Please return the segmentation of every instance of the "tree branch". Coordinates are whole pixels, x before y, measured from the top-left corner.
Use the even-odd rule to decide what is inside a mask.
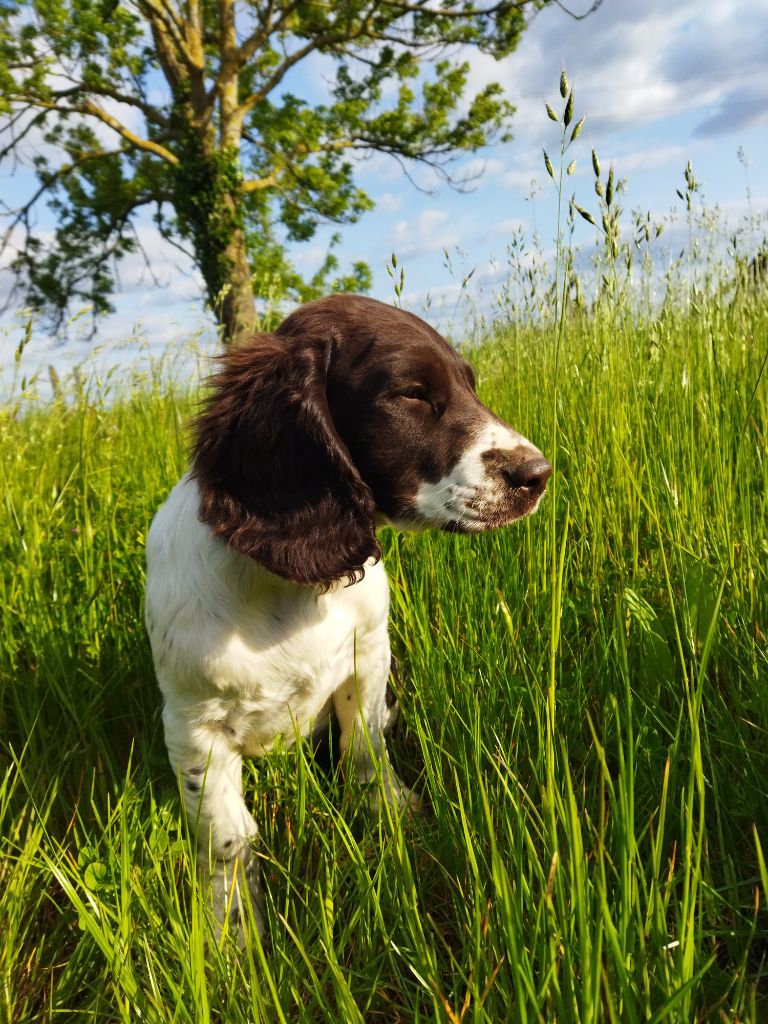
[[[168,120],[156,107],[137,96],[131,96],[105,85],[100,85],[93,87],[89,86],[87,91],[135,108],[141,111],[149,122],[160,128],[168,130]]]
[[[157,51],[158,61],[168,83],[172,89],[177,88],[188,78],[188,61],[186,68],[184,61],[179,59],[179,51],[184,56],[185,46],[179,44],[179,33],[174,29],[173,24],[169,24],[161,10],[149,0],[138,0],[138,7],[149,24]]]
[[[65,105],[30,95],[21,94],[18,98],[30,107],[35,107],[45,110],[64,113],[73,113],[94,117],[109,127],[134,147],[153,154],[160,157],[168,163],[174,166],[178,165],[179,161],[176,155],[158,142],[138,136],[132,132],[116,118],[91,100],[85,99],[82,103],[73,105]]]
[[[205,67],[205,56],[203,32],[203,24],[200,7],[199,0],[187,0],[187,12],[186,25],[188,29],[187,42],[193,66],[198,70],[203,71]]]
[[[452,19],[466,19],[477,16],[487,16],[515,9],[523,9],[531,4],[532,0],[516,0],[512,2],[506,0],[487,8],[466,6],[457,8],[431,8],[425,4],[416,4],[392,2],[388,2],[387,6],[398,11],[401,15],[406,14],[425,14],[434,17],[446,17]],[[598,0],[598,5],[603,1]]]
[[[164,129],[168,129],[168,121],[155,106],[136,95],[131,95],[103,83],[86,85],[68,75],[62,73],[60,77],[67,78],[75,83],[66,89],[50,90],[50,95],[56,98],[56,100],[83,97],[85,102],[89,102],[89,95],[95,95],[107,98],[126,105],[134,107],[142,112],[148,121]],[[31,102],[31,96],[26,96],[26,102]],[[49,109],[60,109],[57,107]]]
[[[570,10],[559,0],[554,0],[554,2],[562,11],[575,20],[583,20],[596,11],[602,6],[603,0],[594,0],[590,8],[584,14],[576,14]]]
[[[127,204],[120,214],[116,216],[107,235],[102,239],[103,243],[99,251],[94,251],[93,255],[82,263],[80,272],[72,276],[71,281],[72,290],[71,295],[78,294],[73,288],[93,276],[94,272],[116,254],[126,225],[130,226],[130,216],[137,209],[157,200],[157,196],[147,194],[136,198]],[[19,286],[18,277],[1,308],[0,313],[5,313],[10,307]],[[58,309],[52,317],[53,327],[56,332],[60,329],[65,313],[65,309]],[[21,255],[26,255],[26,248],[29,243],[29,225],[27,224],[27,235],[23,248],[18,250]],[[24,219],[28,216],[31,204],[34,200],[24,206]],[[4,241],[1,253],[8,242]],[[95,332],[96,313],[93,319]]]
[[[261,28],[253,33],[240,44],[237,53],[237,59],[240,66],[244,66],[270,36],[279,31],[299,6],[298,0],[284,7],[277,22],[273,23],[272,19],[275,3],[271,0],[261,20]]]
[[[32,209],[43,194],[54,186],[56,182],[64,178],[85,163],[131,152],[131,145],[111,150],[96,150],[85,153],[76,159],[58,168],[54,171],[45,172],[45,179],[29,200],[20,207],[13,209],[8,208],[2,216],[9,216],[14,218],[0,239],[0,255],[4,252],[8,245],[12,234],[15,229],[22,221],[26,222]],[[153,193],[141,199],[141,204],[154,201],[161,202],[165,197],[157,193]]]
[[[410,172],[406,161],[411,161],[428,167],[447,185],[459,192],[468,191],[465,186],[476,179],[481,175],[470,175],[460,179],[450,174],[446,166],[450,161],[452,150],[448,144],[419,152],[404,153],[391,146],[358,138],[349,148],[367,153],[377,152],[389,156],[395,160],[410,183],[422,194],[432,195],[435,191],[419,184]]]
[[[177,51],[188,66],[193,67],[202,67],[200,54],[193,55],[184,36],[184,23],[176,19],[175,12],[171,7],[162,0],[139,0],[139,8],[152,26],[170,37]]]
[[[18,144],[40,123],[44,120],[47,112],[42,111],[32,116],[27,124],[16,134],[14,133],[17,123],[30,112],[28,107],[24,107],[13,116],[4,124],[0,126],[0,136],[5,132],[10,132],[11,140],[7,145],[0,149],[0,161],[13,152],[15,164],[18,164],[18,156],[15,151]]]
[[[282,80],[290,69],[323,44],[326,37],[317,37],[303,46],[287,57],[283,63],[267,81],[261,89],[251,95],[239,106],[243,117],[247,112],[264,99]]]
[[[268,188],[277,184],[283,172],[283,169],[276,169],[268,175],[257,179],[244,180],[241,184],[240,189],[243,193],[248,194]]]
[[[316,36],[285,59],[281,65],[258,91],[250,95],[241,105],[240,109],[243,116],[254,106],[263,101],[277,86],[292,68],[311,53],[323,47],[335,44],[350,42],[364,34],[366,30],[366,23],[364,20],[355,32],[343,33],[328,33]]]

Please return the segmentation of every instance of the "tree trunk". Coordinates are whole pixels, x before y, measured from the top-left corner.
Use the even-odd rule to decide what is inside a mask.
[[[240,152],[244,113],[239,104],[238,42],[236,33],[234,0],[218,0],[219,28],[219,46],[221,57],[221,70],[218,86],[219,122],[218,156],[217,167],[224,181],[224,187],[220,195],[219,225],[224,224],[224,231],[219,230],[219,237],[224,237],[224,248],[218,263],[223,286],[214,309],[223,330],[225,344],[237,345],[253,330],[255,323],[255,306],[252,281],[248,259],[241,193],[236,191],[242,180]]]
[[[241,196],[237,190],[240,178],[238,161],[234,153],[205,153],[195,138],[187,140],[184,157],[175,171],[174,203],[181,232],[190,240],[196,262],[205,282],[208,301],[222,331],[222,339],[225,345],[237,344],[254,328],[256,316],[254,295],[248,257]]]
[[[234,207],[236,201],[229,197],[225,202],[232,210],[232,221],[234,225],[230,238],[219,261],[225,280],[221,291],[214,304],[214,311],[223,333],[223,340],[226,345],[237,345],[254,330],[256,316],[255,301],[246,245],[245,231]]]
[[[218,130],[207,114],[208,100],[204,82],[199,74],[176,86],[176,104],[181,160],[174,170],[175,185],[173,203],[182,233],[191,241],[195,259],[204,279],[209,303],[221,329],[223,342],[226,346],[239,344],[254,328],[256,317],[255,301],[247,251],[240,157],[243,112],[238,107],[237,96],[238,82],[236,65],[231,60],[218,88],[219,121]],[[223,54],[229,54],[236,45],[234,30],[234,8],[232,0],[219,0],[223,26],[221,44]]]
[[[239,200],[227,187],[226,175],[220,168],[220,155],[209,158],[198,155],[186,157],[178,174],[174,204],[177,211],[179,224],[185,236],[190,239],[196,262],[205,282],[208,301],[222,331],[222,340],[227,346],[239,343],[255,327],[256,313],[254,295],[246,245],[246,237]]]

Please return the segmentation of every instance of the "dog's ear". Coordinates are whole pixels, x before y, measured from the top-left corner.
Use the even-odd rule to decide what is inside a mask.
[[[330,339],[286,337],[258,334],[243,346],[234,347],[221,358],[221,371],[211,380],[212,390],[197,420],[192,463],[201,494],[200,518],[239,552],[256,560],[274,573],[298,583],[328,588],[334,581],[345,578],[351,583],[362,577],[366,560],[381,556],[375,534],[374,501],[335,428],[326,396],[326,378],[333,345]]]

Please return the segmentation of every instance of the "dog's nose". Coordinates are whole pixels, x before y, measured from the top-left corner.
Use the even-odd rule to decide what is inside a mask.
[[[539,452],[534,455],[521,458],[517,456],[502,468],[502,475],[510,488],[526,488],[535,493],[542,492],[552,473],[552,466]]]

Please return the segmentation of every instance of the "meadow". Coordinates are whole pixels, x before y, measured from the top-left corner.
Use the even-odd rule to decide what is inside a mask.
[[[259,851],[266,883],[269,943],[253,939],[244,951],[209,942],[186,824],[164,750],[159,701],[142,621],[145,537],[150,518],[186,465],[187,429],[199,392],[162,374],[116,388],[77,376],[40,402],[19,386],[0,412],[3,564],[0,583],[0,1021],[300,1022],[628,1022],[759,1021],[768,1019],[768,388],[768,306],[764,292],[683,285],[652,310],[624,287],[608,219],[603,235],[609,266],[590,305],[573,300],[567,247],[558,256],[555,318],[532,313],[533,278],[521,272],[501,314],[469,351],[484,400],[548,454],[556,469],[538,515],[497,533],[473,537],[383,532],[385,560],[392,582],[393,681],[403,712],[390,748],[399,773],[426,796],[427,813],[404,819],[370,812],[334,763],[303,744],[247,764],[246,791],[261,829]]]

